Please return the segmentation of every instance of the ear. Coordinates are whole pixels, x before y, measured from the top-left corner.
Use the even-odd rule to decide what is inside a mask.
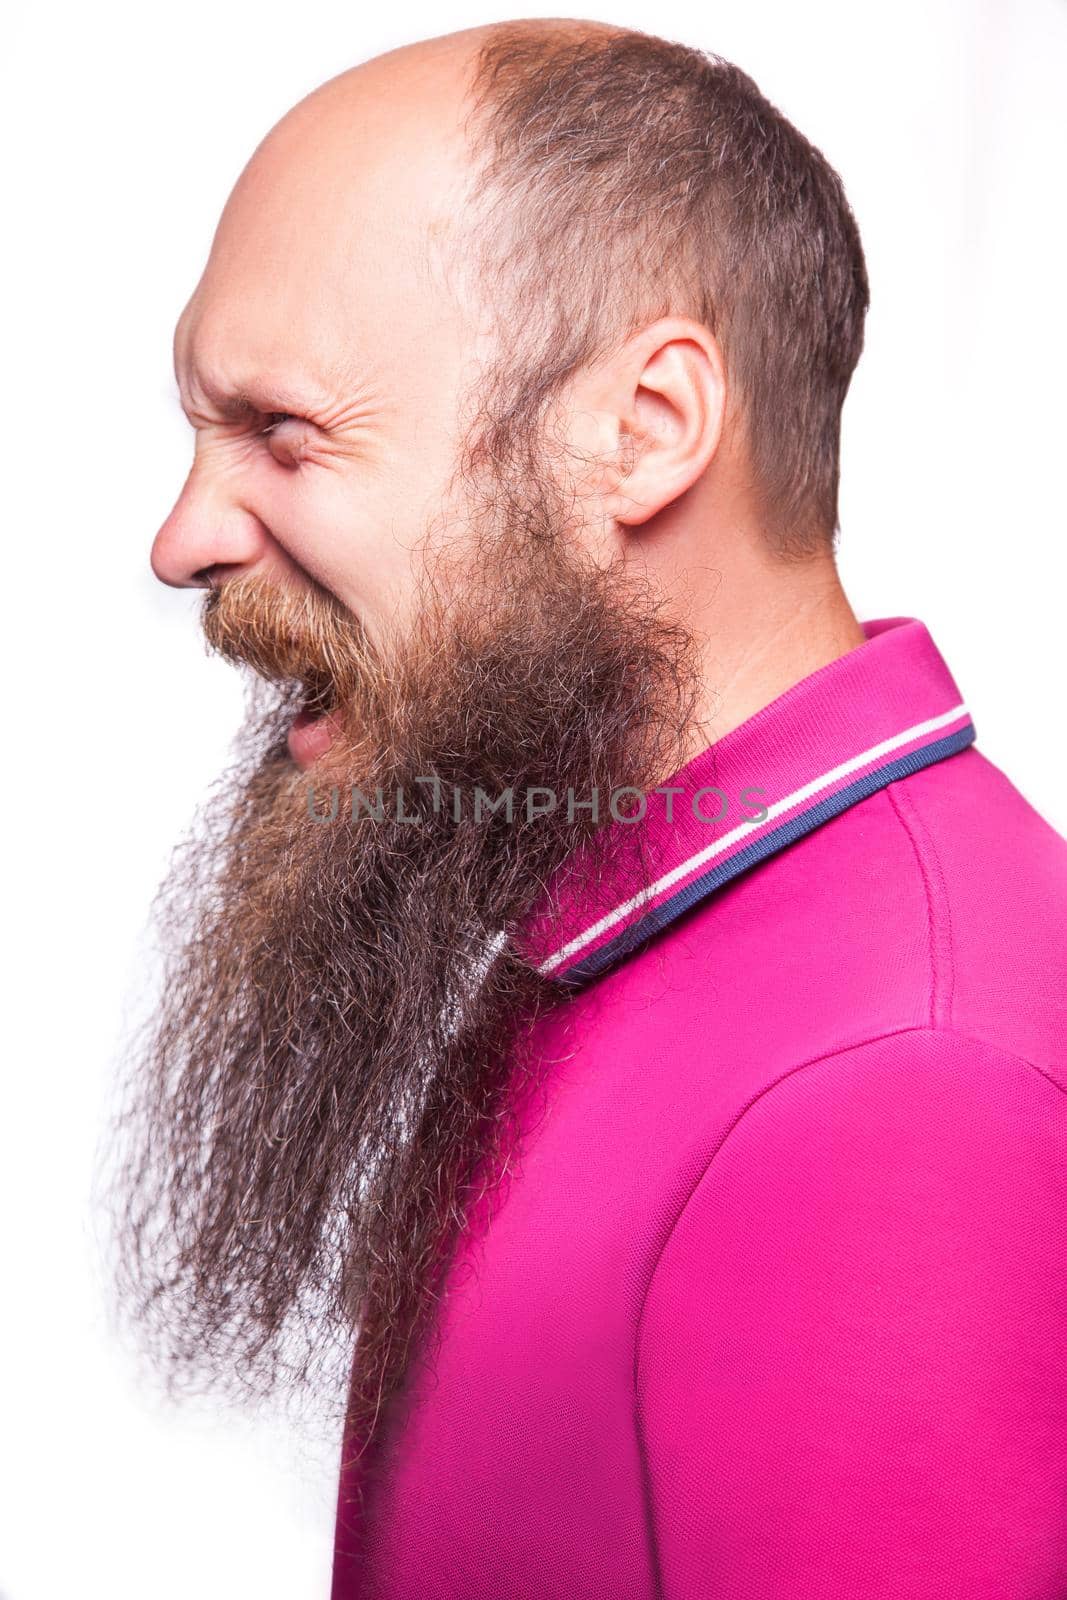
[[[725,368],[718,342],[705,326],[689,318],[673,317],[658,320],[630,339],[613,364],[611,423],[616,435],[616,486],[605,496],[604,511],[624,525],[641,525],[682,495],[707,470],[722,437],[726,400]]]

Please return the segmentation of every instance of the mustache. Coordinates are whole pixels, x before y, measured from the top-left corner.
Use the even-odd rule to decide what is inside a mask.
[[[361,620],[331,593],[314,582],[299,586],[289,582],[279,582],[249,571],[210,589],[205,595],[200,620],[207,649],[235,665],[246,666],[270,684],[301,689],[305,706],[316,713],[331,711],[357,693],[379,665]]]

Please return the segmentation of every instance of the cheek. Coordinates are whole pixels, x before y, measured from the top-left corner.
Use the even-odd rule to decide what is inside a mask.
[[[257,514],[288,558],[359,617],[375,644],[391,638],[397,622],[407,619],[415,598],[416,578],[423,527],[414,523],[406,506],[374,484],[359,484],[344,480],[339,472],[303,468],[293,471],[275,467],[271,482],[261,484]]]

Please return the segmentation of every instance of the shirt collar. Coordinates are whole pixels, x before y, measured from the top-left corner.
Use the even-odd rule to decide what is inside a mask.
[[[614,797],[604,854],[593,859],[587,846],[574,853],[552,879],[511,943],[527,961],[567,990],[577,988],[612,967],[673,920],[743,872],[886,785],[960,751],[976,740],[975,728],[952,675],[923,622],[911,617],[863,622],[865,642],[806,677],[690,761],[671,779],[644,795],[643,815],[626,821],[623,796]]]

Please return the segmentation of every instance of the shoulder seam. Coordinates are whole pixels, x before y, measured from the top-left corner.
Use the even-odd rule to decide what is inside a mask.
[[[1029,1068],[1067,1098],[1067,1088],[1044,1068],[1013,1051],[951,1026],[910,1025],[867,1036],[811,1057],[788,1068],[770,1082],[763,1085],[738,1111],[717,1141],[673,1219],[657,1251],[644,1287],[635,1325],[632,1377],[636,1399],[638,1383],[641,1342],[645,1310],[658,1268],[673,1235],[721,1149],[750,1110],[786,1080],[806,1069],[905,1034],[950,1036],[963,1043],[975,1045]]]
[[[887,786],[885,792],[901,826],[910,841],[922,882],[927,907],[928,950],[931,978],[930,1007],[930,1026],[951,1025],[954,990],[954,958],[951,913],[946,885],[937,850],[908,786],[910,780],[905,778]]]

